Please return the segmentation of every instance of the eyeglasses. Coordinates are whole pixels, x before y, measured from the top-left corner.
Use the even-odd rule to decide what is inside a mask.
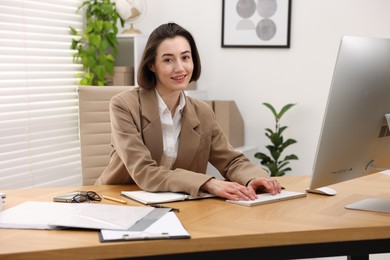
[[[73,203],[88,203],[91,201],[101,201],[101,198],[96,192],[92,191],[80,191],[79,194],[75,195],[70,202]]]

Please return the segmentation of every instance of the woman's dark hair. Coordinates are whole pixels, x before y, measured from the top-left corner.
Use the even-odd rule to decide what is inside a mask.
[[[155,87],[156,81],[154,72],[150,70],[150,65],[152,65],[155,61],[157,53],[157,49],[161,42],[169,38],[171,39],[177,36],[181,36],[185,38],[190,44],[194,68],[192,76],[189,82],[196,81],[200,77],[201,69],[201,64],[198,50],[195,41],[190,32],[182,27],[175,23],[166,23],[168,24],[163,24],[156,28],[150,35],[146,44],[141,61],[139,65],[137,80],[140,87],[151,89]]]

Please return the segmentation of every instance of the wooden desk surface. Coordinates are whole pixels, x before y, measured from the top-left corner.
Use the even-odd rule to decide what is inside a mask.
[[[164,204],[181,209],[176,213],[184,226],[191,235],[190,239],[137,241],[101,243],[98,237],[98,232],[93,230],[34,230],[0,229],[0,259],[41,259],[46,258],[65,259],[80,258],[97,259],[149,256],[167,254],[277,246],[296,245],[342,241],[353,241],[377,239],[390,239],[390,218],[389,214],[344,209],[344,205],[363,199],[371,197],[390,199],[390,176],[382,174],[375,174],[331,186],[339,193],[335,196],[328,196],[309,194],[306,198],[302,198],[252,207],[246,207],[228,203],[221,199],[213,199],[179,202]],[[133,185],[120,185],[116,186],[92,186],[51,188],[24,190],[12,190],[4,191],[7,195],[5,209],[28,200],[39,201],[52,201],[53,196],[76,190],[93,190],[102,195],[120,198],[119,193],[123,190],[138,189]],[[309,186],[310,176],[282,176],[280,181],[287,190],[298,191],[303,191]],[[128,199],[127,205],[136,206],[142,206]],[[120,204],[103,199],[101,203]]]

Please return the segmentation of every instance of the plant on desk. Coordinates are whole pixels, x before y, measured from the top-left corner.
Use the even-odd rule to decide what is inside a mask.
[[[265,135],[268,137],[272,144],[266,146],[270,154],[270,156],[264,153],[260,152],[255,153],[255,157],[261,160],[260,163],[264,166],[271,176],[283,176],[287,171],[291,171],[291,168],[287,166],[290,160],[298,160],[298,158],[295,154],[291,154],[286,156],[282,159],[282,154],[285,149],[289,146],[298,142],[295,140],[290,138],[285,141],[283,137],[283,133],[287,128],[287,126],[281,126],[280,121],[281,117],[292,107],[296,104],[288,104],[282,107],[279,113],[271,104],[267,103],[263,103],[263,105],[270,109],[275,119],[275,127],[274,131],[269,128],[265,128]]]

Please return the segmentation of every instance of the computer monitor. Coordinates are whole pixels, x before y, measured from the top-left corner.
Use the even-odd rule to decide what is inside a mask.
[[[313,168],[311,183],[308,192],[318,192],[322,194],[333,195],[337,193],[333,190],[326,187],[327,186],[384,170],[390,167],[390,138],[389,123],[386,119],[386,115],[390,119],[390,39],[353,36],[344,36],[341,41],[330,90]]]

